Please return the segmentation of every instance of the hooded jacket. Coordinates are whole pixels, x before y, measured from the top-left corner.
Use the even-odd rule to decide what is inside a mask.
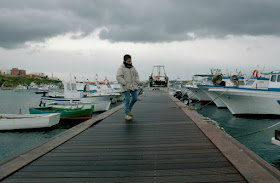
[[[139,76],[137,70],[136,71],[135,67],[127,68],[123,63],[119,68],[117,72],[116,78],[119,83],[120,83],[121,87],[121,92],[125,92],[126,91],[131,90],[133,91],[138,89],[139,80]]]

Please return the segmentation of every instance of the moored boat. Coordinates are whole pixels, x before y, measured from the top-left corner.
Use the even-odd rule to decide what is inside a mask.
[[[209,89],[218,88],[222,88],[225,86],[243,86],[245,82],[245,81],[244,77],[240,76],[234,75],[230,77],[224,77],[221,75],[215,75],[213,78],[213,83],[210,85],[205,84],[197,85],[198,88],[208,95],[218,108],[227,108],[226,104],[220,99],[218,95],[211,91],[209,91]],[[217,78],[221,77],[220,78],[220,79]]]
[[[0,114],[0,130],[12,130],[29,129],[44,128],[51,127],[59,123],[60,118],[60,114],[58,113],[53,113],[51,114]]]
[[[62,110],[69,109],[91,109],[92,106],[95,107],[94,105],[90,104],[74,103],[70,104],[66,104],[50,103],[52,104],[47,104],[46,107],[52,107],[54,109],[58,109]]]
[[[67,105],[68,104],[90,104],[94,105],[94,112],[101,112],[106,111],[109,109],[111,102],[112,95],[110,94],[90,93],[77,91],[76,84],[77,83],[70,83],[64,82],[64,93],[51,93],[47,96],[42,96],[41,99],[41,105],[43,106],[47,106],[47,105],[52,103],[63,104]]]
[[[151,75],[149,77],[149,84],[148,86],[150,90],[167,90],[169,87],[169,78],[167,76],[164,67],[166,66],[162,66],[158,65],[159,66],[153,66],[153,69]],[[156,74],[154,74],[154,70],[156,69],[157,70]]]
[[[215,92],[219,97],[227,106],[230,111],[234,116],[241,117],[247,117],[260,118],[258,117],[267,118],[280,118],[280,103],[278,102],[280,98],[280,71],[274,71],[270,73],[270,77],[267,89],[262,89],[246,87],[227,87],[212,89],[208,90]],[[262,81],[267,81],[266,79]]]
[[[204,84],[211,85],[209,84],[213,85],[212,80],[213,75],[212,74],[200,75],[202,74],[198,74],[193,76],[193,83],[192,85],[188,85],[184,86],[189,90],[189,98],[191,99],[193,97],[199,100],[201,104],[205,104],[209,102],[211,102],[211,98],[202,90],[197,86],[199,85]],[[196,81],[200,80],[199,81],[199,82]]]
[[[65,121],[82,122],[92,118],[92,114],[94,109],[94,106],[91,106],[91,108],[85,109],[79,109],[63,108],[47,107],[29,108],[30,115],[31,114],[39,114],[56,113],[60,113],[60,122]]]

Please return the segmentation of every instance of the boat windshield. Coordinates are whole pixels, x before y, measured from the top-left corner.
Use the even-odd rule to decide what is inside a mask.
[[[280,75],[278,75],[277,82],[280,82]]]
[[[245,85],[248,86],[252,86],[254,84],[255,80],[250,79],[250,81],[249,79]]]
[[[272,74],[271,79],[270,81],[275,82],[276,80],[276,76],[278,75],[273,75]]]

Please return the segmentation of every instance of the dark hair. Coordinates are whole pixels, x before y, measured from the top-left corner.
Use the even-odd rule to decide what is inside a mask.
[[[128,60],[126,59],[131,59],[131,56],[127,54],[125,55],[124,56],[124,61]]]

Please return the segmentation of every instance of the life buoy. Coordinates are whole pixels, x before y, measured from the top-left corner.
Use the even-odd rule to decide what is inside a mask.
[[[258,70],[254,70],[252,76],[254,77],[258,77]]]
[[[109,80],[107,79],[105,79],[104,82],[104,84],[108,85],[109,84]]]

